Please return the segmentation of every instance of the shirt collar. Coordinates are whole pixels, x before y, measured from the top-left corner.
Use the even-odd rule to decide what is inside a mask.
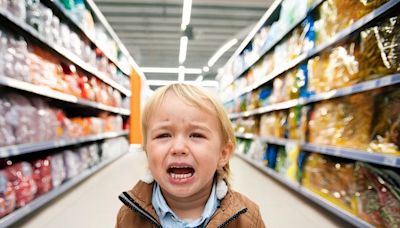
[[[175,221],[182,224],[185,227],[197,227],[203,224],[204,222],[209,220],[219,206],[220,202],[217,198],[216,191],[216,183],[214,182],[209,199],[208,200],[203,211],[202,215],[197,219],[189,222],[181,219],[173,212],[167,204],[161,192],[161,188],[156,181],[153,186],[152,203],[155,210],[161,221],[161,225],[168,220],[171,221]]]

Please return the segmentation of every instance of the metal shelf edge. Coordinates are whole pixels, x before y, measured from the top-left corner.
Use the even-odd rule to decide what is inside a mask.
[[[20,155],[37,151],[41,151],[51,149],[55,149],[64,147],[72,145],[101,140],[119,137],[128,134],[128,131],[122,131],[120,132],[108,132],[100,134],[88,136],[80,138],[62,139],[45,141],[43,142],[31,143],[15,145],[10,146],[0,147],[0,158],[5,158]]]

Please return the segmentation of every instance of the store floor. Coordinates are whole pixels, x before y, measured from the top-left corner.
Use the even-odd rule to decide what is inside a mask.
[[[114,227],[116,214],[121,204],[117,197],[122,190],[126,190],[131,188],[143,174],[146,166],[146,160],[145,155],[141,152],[131,152],[119,159],[73,189],[29,217],[12,227],[47,228],[63,228],[80,227],[91,228]],[[343,222],[309,201],[295,194],[267,176],[263,174],[239,158],[233,157],[231,161],[231,166],[233,173],[232,180],[234,189],[243,193],[258,204],[259,204],[264,221],[268,227],[322,227],[326,228],[331,227],[349,227],[349,225]]]

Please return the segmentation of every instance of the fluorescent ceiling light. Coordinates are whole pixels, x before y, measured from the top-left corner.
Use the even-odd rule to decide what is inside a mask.
[[[234,45],[239,41],[237,39],[233,39],[231,40],[225,44],[212,56],[208,62],[208,67],[212,67],[221,56]]]
[[[184,66],[179,66],[178,81],[181,82],[185,81],[185,74],[184,70],[185,70]]]
[[[188,39],[188,37],[186,36],[182,36],[180,40],[180,44],[179,59],[179,63],[182,64],[185,62],[187,49]]]
[[[195,81],[186,81],[183,83],[193,85],[198,85],[206,87],[218,87],[218,81],[213,80],[209,80],[207,81],[203,81],[199,82]],[[146,80],[146,83],[150,86],[161,86],[177,83],[177,81],[165,80]]]
[[[205,66],[203,68],[203,72],[208,72],[209,71],[209,67]]]
[[[179,68],[173,68],[155,67],[140,67],[143,73],[179,73]],[[184,73],[187,74],[201,74],[202,72],[203,71],[199,68],[184,68]]]
[[[183,4],[182,19],[181,30],[184,31],[189,23],[190,23],[191,12],[192,4],[192,0],[184,0]]]

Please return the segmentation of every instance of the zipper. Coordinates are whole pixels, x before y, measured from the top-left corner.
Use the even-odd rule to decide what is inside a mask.
[[[246,213],[248,209],[247,208],[243,208],[241,209],[228,219],[222,224],[218,226],[218,228],[222,228],[226,226],[229,223],[236,219],[242,214]]]
[[[163,228],[162,227],[155,218],[146,211],[141,207],[125,192],[123,192],[119,197],[120,200],[129,208],[134,212],[138,213],[140,215],[146,219],[151,223],[157,227],[159,228]]]

